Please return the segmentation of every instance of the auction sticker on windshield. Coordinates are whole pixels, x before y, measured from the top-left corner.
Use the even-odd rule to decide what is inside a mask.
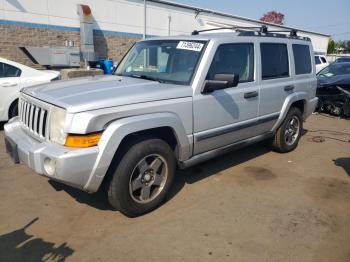
[[[199,52],[201,51],[204,45],[203,43],[192,42],[184,41],[180,41],[177,46],[177,49],[181,49],[194,51]]]

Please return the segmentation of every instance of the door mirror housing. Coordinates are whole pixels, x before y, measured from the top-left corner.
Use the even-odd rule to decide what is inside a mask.
[[[217,74],[214,76],[214,80],[206,80],[205,85],[203,91],[203,93],[210,93],[216,90],[219,90],[237,86],[239,82],[239,75],[235,74]]]

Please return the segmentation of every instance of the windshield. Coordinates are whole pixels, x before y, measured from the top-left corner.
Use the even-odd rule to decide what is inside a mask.
[[[350,62],[350,57],[344,57],[336,59],[336,62]]]
[[[322,70],[318,73],[319,76],[328,77],[336,76],[337,75],[341,75],[350,74],[350,63],[341,63],[343,64],[338,63],[335,63],[331,64]]]
[[[117,68],[114,74],[164,82],[168,82],[182,84],[190,84],[200,57],[203,51],[206,42],[202,41],[191,41],[169,40],[150,40],[136,43],[125,56]]]

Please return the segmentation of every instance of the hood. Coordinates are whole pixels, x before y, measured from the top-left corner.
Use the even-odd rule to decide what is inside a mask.
[[[318,76],[318,88],[326,87],[331,86],[350,86],[350,75],[348,74],[346,75],[340,75],[328,77],[324,77]]]
[[[56,78],[60,76],[60,72],[59,71],[51,70],[42,70],[42,72],[47,73],[50,77],[55,78]]]
[[[28,95],[49,103],[65,108],[67,112],[72,113],[117,106],[161,100],[192,96],[192,89],[188,86],[170,84],[147,80],[128,77],[122,77],[114,76],[99,76],[83,78],[79,78],[65,81],[55,81],[48,84],[44,84],[25,88],[22,92]]]

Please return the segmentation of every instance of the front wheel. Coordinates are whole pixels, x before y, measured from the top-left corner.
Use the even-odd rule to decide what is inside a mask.
[[[13,102],[9,109],[9,119],[10,119],[18,115],[18,101],[14,101],[16,102]]]
[[[147,139],[130,146],[130,147],[120,161],[110,182],[108,190],[108,198],[111,205],[124,214],[130,217],[138,216],[151,211],[158,207],[164,200],[170,188],[176,169],[176,162],[173,151],[167,143],[159,139]]]
[[[282,153],[290,152],[296,148],[298,144],[299,140],[301,136],[302,126],[302,113],[298,108],[292,107],[289,111],[285,119],[282,124],[278,129],[274,137],[272,148],[276,151]]]

